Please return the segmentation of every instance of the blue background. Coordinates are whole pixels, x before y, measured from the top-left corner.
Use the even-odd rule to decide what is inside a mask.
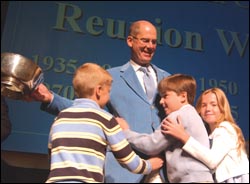
[[[225,1],[220,2],[196,1],[185,2],[179,1],[148,1],[144,2],[134,1],[123,1],[119,2],[103,1],[64,1],[59,3],[55,1],[40,1],[36,2],[20,1],[10,1],[1,42],[1,52],[12,52],[20,54],[35,61],[35,56],[39,56],[38,65],[44,70],[45,82],[49,88],[63,96],[72,98],[71,84],[73,69],[85,62],[95,62],[107,68],[122,65],[129,60],[130,53],[125,39],[131,22],[142,19],[150,20],[158,29],[160,42],[152,62],[170,73],[186,73],[194,76],[198,82],[197,97],[205,89],[213,87],[215,83],[226,92],[233,110],[233,114],[244,134],[245,138],[249,140],[249,2]],[[41,153],[47,153],[47,143],[50,126],[53,121],[54,116],[40,110],[40,102],[34,102],[30,103],[22,101],[8,99],[10,117],[13,125],[12,133],[2,145],[2,149],[8,150]],[[78,11],[82,15],[74,21],[82,32],[77,32],[67,20],[63,25],[64,30],[55,29],[58,18],[59,6],[65,6],[65,16],[69,17]],[[201,37],[202,49],[188,49],[187,44],[191,42],[188,38],[188,33],[196,33]],[[103,21],[103,26],[94,26],[94,30],[101,32],[96,35],[89,31],[88,23],[94,16]],[[107,31],[125,30],[121,37],[111,37]],[[109,20],[114,20],[114,30],[107,29]],[[65,59],[65,70],[60,71],[60,62]],[[117,26],[120,21],[126,26],[123,30]],[[223,30],[224,40],[219,35],[218,30]],[[62,91],[57,92],[56,85],[62,87]],[[172,30],[171,39],[166,37]],[[48,64],[53,64],[48,71]]]

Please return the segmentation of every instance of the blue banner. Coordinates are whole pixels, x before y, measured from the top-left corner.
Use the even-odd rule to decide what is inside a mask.
[[[144,19],[151,21],[157,27],[158,35],[158,47],[152,62],[170,73],[182,73],[189,74],[195,77],[198,85],[197,92],[197,98],[205,89],[217,86],[224,90],[230,102],[234,117],[243,131],[245,138],[249,140],[249,1],[243,1],[151,1],[64,1],[60,2],[52,1],[10,1],[1,42],[1,52],[12,52],[20,54],[37,63],[43,70],[46,84],[48,88],[62,96],[73,99],[74,95],[72,84],[72,75],[77,67],[86,62],[95,62],[106,68],[122,65],[130,59],[130,51],[126,44],[126,38],[130,23],[137,20]],[[2,145],[2,149],[8,150],[41,153],[47,153],[48,135],[54,116],[40,110],[40,103],[36,102],[29,103],[22,101],[8,99],[9,113],[13,128],[12,133]]]

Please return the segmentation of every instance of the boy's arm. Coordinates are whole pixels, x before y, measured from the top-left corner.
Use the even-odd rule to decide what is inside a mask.
[[[57,115],[60,111],[72,105],[73,101],[66,98],[60,96],[49,90],[45,85],[41,83],[37,87],[30,95],[24,97],[23,100],[26,101],[30,102],[33,101],[37,101],[42,102],[41,106],[41,110],[45,111],[53,115]]]
[[[115,119],[116,118],[112,118],[109,123],[109,127],[104,129],[110,129],[109,134],[108,132],[107,140],[109,144],[110,148],[118,162],[124,167],[128,169],[130,171],[134,173],[136,173],[149,174],[151,171],[156,170],[162,167],[164,162],[163,158],[158,156],[150,158],[147,160],[142,159],[139,155],[136,154],[127,140],[122,130]]]
[[[73,103],[73,101],[66,98],[62,97],[55,93],[53,93],[53,98],[51,102],[49,103],[42,103],[40,107],[41,109],[42,110],[47,112],[53,115],[58,115],[59,112],[64,109],[70,107]]]
[[[166,149],[169,144],[169,141],[170,137],[162,134],[159,128],[155,130],[156,131],[150,134],[140,133],[139,133],[132,131],[129,127],[129,125],[124,118],[116,117],[116,120],[122,129],[127,139],[133,148],[147,155],[155,155],[159,154],[164,150]]]
[[[138,133],[131,130],[130,129],[124,130],[125,135],[127,139],[132,146],[132,147],[141,152],[148,155],[157,155],[161,153],[163,151],[165,151],[169,144],[168,136],[164,136],[161,132],[161,131],[159,128],[154,131],[154,132],[150,134]]]

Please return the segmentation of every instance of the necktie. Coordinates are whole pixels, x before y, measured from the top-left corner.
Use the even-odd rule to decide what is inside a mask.
[[[150,73],[148,68],[146,67],[142,67],[139,69],[143,72],[144,72],[143,78],[144,86],[146,90],[146,93],[150,102],[152,101],[154,95],[155,89],[155,85],[152,75]]]

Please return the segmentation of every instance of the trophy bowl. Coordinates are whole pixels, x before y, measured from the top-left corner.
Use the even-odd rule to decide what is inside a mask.
[[[22,96],[28,95],[33,92],[39,84],[43,82],[44,78],[42,69],[34,62],[27,58],[19,54],[13,53],[1,53],[1,95],[13,99],[18,100],[22,98],[24,97]]]

